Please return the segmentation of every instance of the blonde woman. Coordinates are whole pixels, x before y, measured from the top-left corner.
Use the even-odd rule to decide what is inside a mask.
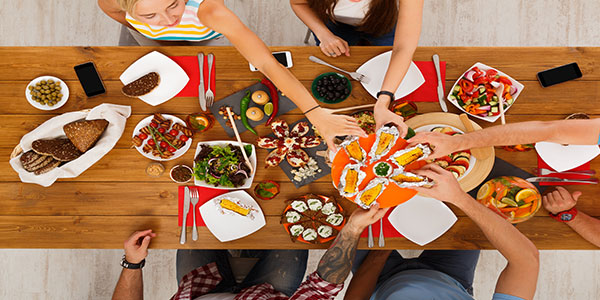
[[[149,38],[161,41],[200,41],[213,39],[222,35],[226,37],[247,60],[255,66],[264,74],[285,94],[290,98],[316,127],[325,139],[331,149],[335,148],[333,141],[336,136],[349,135],[366,136],[352,117],[332,114],[328,109],[321,108],[305,87],[284,67],[273,57],[265,44],[247,27],[242,23],[240,19],[219,0],[98,0],[99,6],[108,16],[125,25],[136,30]]]

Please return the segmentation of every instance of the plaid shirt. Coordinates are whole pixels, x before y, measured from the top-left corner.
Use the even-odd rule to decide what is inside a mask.
[[[288,297],[284,294],[275,290],[271,284],[265,283],[247,288],[241,291],[235,298],[236,300],[318,300],[333,299],[343,288],[343,284],[333,284],[323,280],[315,271],[303,282],[292,296]],[[198,268],[185,275],[179,285],[178,291],[170,300],[192,300],[203,295],[207,294],[217,286],[221,282],[222,278],[218,270],[216,263],[212,263]]]

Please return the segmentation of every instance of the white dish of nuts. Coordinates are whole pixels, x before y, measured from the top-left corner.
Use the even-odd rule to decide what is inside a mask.
[[[53,76],[40,76],[40,77],[33,79],[27,86],[25,93],[26,98],[31,105],[41,110],[54,110],[63,106],[67,101],[69,97],[69,90],[66,84],[58,78]]]

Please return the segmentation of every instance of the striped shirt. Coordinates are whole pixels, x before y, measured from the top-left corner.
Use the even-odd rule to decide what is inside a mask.
[[[149,39],[169,41],[201,41],[213,39],[222,36],[222,35],[203,25],[198,18],[198,11],[199,5],[205,0],[188,0],[186,4],[185,10],[180,22],[177,26],[172,27],[148,25],[133,18],[127,12],[126,17],[127,22],[133,26],[136,30]]]

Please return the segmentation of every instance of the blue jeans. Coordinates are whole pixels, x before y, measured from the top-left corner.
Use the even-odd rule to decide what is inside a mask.
[[[347,24],[341,23],[335,23],[328,21],[325,25],[333,34],[345,40],[350,46],[356,46],[361,39],[366,40],[373,46],[393,46],[395,31],[395,27],[389,32],[380,36],[376,36],[358,31],[357,31],[356,27]],[[313,36],[316,42],[316,44],[318,47],[321,43],[313,32]]]
[[[308,250],[243,250],[240,257],[255,258],[259,259],[242,283],[237,284],[230,266],[229,261],[230,253],[226,250],[177,250],[177,256],[176,271],[178,284],[184,275],[197,268],[208,264],[212,262],[216,262],[222,280],[211,293],[237,293],[246,288],[263,283],[269,283],[278,291],[290,296],[297,290],[301,283],[306,269],[308,254]]]
[[[418,269],[424,269],[435,270],[446,274],[457,280],[472,296],[473,292],[474,273],[479,258],[480,250],[425,250],[418,258],[404,259],[397,251],[393,251],[386,262],[378,279],[377,285],[384,282],[394,275],[402,271]],[[370,250],[358,250],[353,265],[353,274],[357,271],[359,267],[368,254]]]

